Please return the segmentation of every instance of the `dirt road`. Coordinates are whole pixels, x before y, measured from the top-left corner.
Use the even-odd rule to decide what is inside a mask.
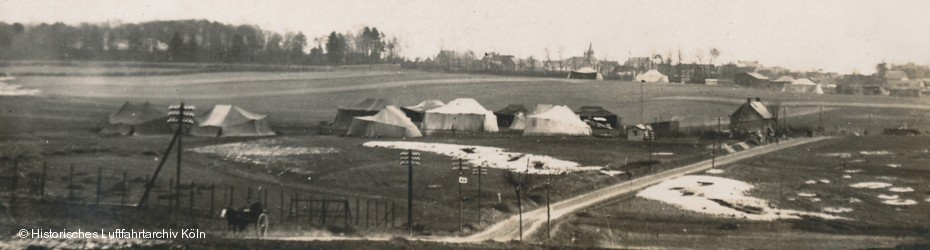
[[[712,167],[712,160],[706,160],[701,162],[651,175],[637,178],[630,181],[599,189],[593,192],[561,201],[551,205],[551,219],[555,220],[589,206],[606,201],[614,197],[630,193],[672,178],[706,170]],[[460,238],[428,238],[423,240],[432,240],[448,242],[478,242],[487,240],[502,241],[507,241],[520,239],[519,230],[519,219],[517,214],[490,227],[485,230],[469,236]],[[796,139],[775,145],[768,145],[717,158],[716,165],[724,165],[752,157],[769,153],[791,147],[822,140],[829,137],[819,137],[817,138],[806,138]],[[527,240],[546,223],[546,208],[542,207],[523,214],[523,224],[524,228],[523,239]]]

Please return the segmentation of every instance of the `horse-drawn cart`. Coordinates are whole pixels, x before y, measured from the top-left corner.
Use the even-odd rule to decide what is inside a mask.
[[[245,208],[239,209],[235,209],[228,207],[222,210],[220,217],[225,218],[227,222],[228,230],[236,232],[240,232],[245,231],[250,225],[254,225],[256,229],[258,238],[262,238],[266,235],[269,225],[269,221],[268,216],[260,202],[255,202]]]

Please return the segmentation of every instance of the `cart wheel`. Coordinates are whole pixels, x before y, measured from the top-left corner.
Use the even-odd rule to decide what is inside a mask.
[[[266,214],[262,213],[258,218],[256,224],[258,232],[258,236],[259,238],[263,238],[267,232],[269,225],[269,223],[268,218]]]

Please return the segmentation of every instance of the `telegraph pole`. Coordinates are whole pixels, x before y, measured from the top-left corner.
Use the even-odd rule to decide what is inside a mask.
[[[483,168],[483,165],[479,164],[475,170],[473,170],[472,174],[478,176],[478,196],[477,194],[478,215],[477,219],[479,224],[481,223],[481,190],[482,192],[481,183],[481,176],[483,175],[487,175],[487,170]]]
[[[184,107],[183,101],[180,105],[173,105],[169,106],[169,118],[166,123],[176,123],[178,127],[170,143],[153,174],[146,184],[146,188],[141,199],[137,204],[137,207],[144,207],[150,193],[159,174],[175,144],[177,141],[178,147],[177,165],[176,177],[180,179],[181,165],[181,156],[182,152],[181,147],[181,142],[182,132],[185,124],[194,124],[193,116],[195,107],[192,105]],[[175,201],[179,201],[179,197],[180,191],[176,191]],[[175,208],[179,207],[176,204]]]
[[[551,208],[550,197],[551,181],[551,177],[547,175],[546,192],[547,212],[547,238],[551,238]]]
[[[460,232],[463,228],[463,222],[462,224],[463,219],[462,212],[463,203],[462,188],[462,184],[467,184],[467,177],[463,177],[463,171],[468,170],[468,167],[463,158],[457,158],[453,160],[453,166],[452,170],[457,170],[458,172],[459,201],[459,209],[458,213],[459,225]]]
[[[411,150],[408,150],[400,153],[401,158],[401,164],[408,166],[408,190],[407,213],[407,222],[409,234],[413,235],[413,221],[412,217],[413,207],[413,166],[415,165],[420,166],[419,160],[420,162],[419,152],[415,152]]]

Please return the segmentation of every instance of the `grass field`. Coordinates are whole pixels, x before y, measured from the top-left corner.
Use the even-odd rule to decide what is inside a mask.
[[[270,138],[185,138],[185,149],[230,143],[252,143],[269,139],[284,147],[337,148],[335,153],[275,158],[274,164],[253,164],[187,151],[184,156],[185,178],[201,183],[236,187],[238,201],[244,200],[246,188],[260,186],[288,192],[304,192],[337,197],[376,199],[404,204],[406,172],[396,164],[397,150],[363,148],[359,145],[370,139],[340,137],[320,128],[319,123],[333,121],[336,107],[353,104],[369,97],[389,98],[401,105],[413,105],[425,99],[451,100],[458,97],[474,97],[488,109],[495,110],[514,102],[531,107],[538,103],[564,104],[576,109],[584,105],[600,105],[620,115],[625,125],[636,124],[640,118],[640,84],[625,82],[607,82],[433,73],[378,67],[374,69],[347,69],[318,72],[228,72],[146,76],[22,76],[10,83],[43,91],[39,97],[0,96],[0,154],[29,156],[26,171],[37,173],[41,163],[47,161],[58,182],[49,186],[56,197],[61,197],[65,183],[61,182],[70,164],[87,180],[101,168],[110,184],[122,177],[123,170],[132,178],[141,178],[151,173],[171,136],[166,135],[131,137],[98,137],[94,130],[103,119],[126,101],[150,101],[162,107],[183,100],[202,111],[221,103],[235,104],[251,111],[268,114],[271,125],[280,135]],[[765,101],[787,103],[791,127],[815,127],[820,124],[819,105],[808,102],[829,103],[823,115],[824,127],[833,132],[870,130],[875,132],[907,123],[909,127],[930,130],[927,112],[930,101],[925,98],[791,94],[723,86],[673,85],[645,85],[644,90],[644,119],[677,119],[685,126],[711,125],[714,117],[725,117],[748,97],[760,97]],[[662,163],[649,167],[633,163],[648,159],[649,144],[615,139],[560,137],[523,137],[510,132],[494,135],[439,135],[422,138],[415,141],[502,147],[511,151],[547,155],[588,165],[606,166],[640,175],[706,159],[709,142],[693,138],[669,139],[652,144],[655,152],[673,152],[673,156],[656,156]],[[426,154],[415,177],[417,200],[415,212],[434,234],[452,234],[457,225],[457,175],[449,169],[452,160],[447,157]],[[515,206],[513,189],[505,181],[502,170],[492,170],[483,183],[483,222],[474,221],[474,205],[467,205],[470,223],[479,228],[514,211]],[[625,177],[610,177],[591,172],[554,176],[553,199],[557,200],[625,180]],[[526,204],[530,207],[540,206],[543,180],[538,179]],[[477,188],[471,180],[464,190],[469,196],[466,204],[473,204]],[[163,181],[175,174],[170,161],[161,177]],[[130,196],[138,197],[141,183],[130,189]],[[90,197],[92,178],[81,195]],[[864,103],[877,106],[842,106],[843,103]],[[880,105],[909,105],[916,108],[884,107]],[[115,202],[119,197],[109,197],[107,202]],[[503,204],[496,204],[499,192]]]
[[[908,137],[870,136],[836,138],[801,147],[794,148],[723,167],[723,174],[706,174],[743,181],[756,186],[747,195],[767,200],[777,207],[803,211],[824,212],[847,218],[846,220],[827,220],[810,217],[794,220],[764,221],[752,221],[736,218],[725,218],[683,210],[661,202],[639,198],[624,197],[577,214],[560,225],[551,243],[599,246],[652,246],[676,248],[719,246],[726,248],[747,248],[761,246],[780,249],[893,247],[897,245],[927,243],[930,232],[925,211],[930,207],[930,188],[925,183],[930,174],[930,156],[926,151],[930,144],[928,137]],[[861,182],[884,182],[911,192],[892,192],[888,187],[877,189],[854,188],[850,186]],[[898,195],[900,199],[909,199],[918,202],[913,205],[887,205],[879,195]],[[882,151],[894,153],[886,156],[860,155],[861,151]],[[838,158],[830,153],[850,153],[852,158]],[[844,212],[828,212],[830,207],[851,209]],[[887,164],[900,164],[895,169]]]

